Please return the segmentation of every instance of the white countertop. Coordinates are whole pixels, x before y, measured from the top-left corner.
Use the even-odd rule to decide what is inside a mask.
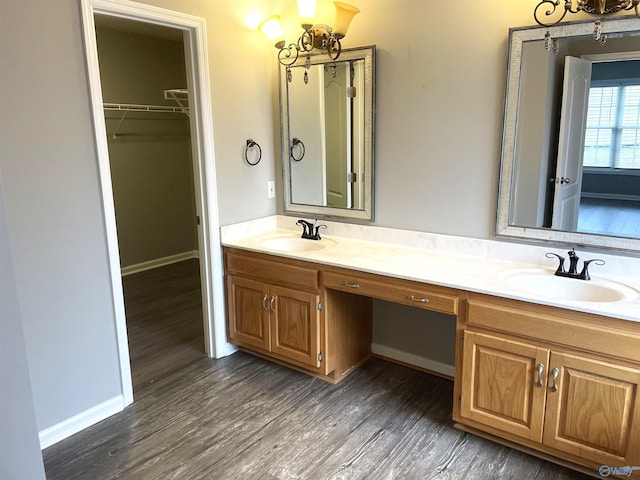
[[[259,220],[223,227],[221,231],[222,244],[226,246],[329,265],[475,292],[640,322],[640,259],[597,253],[578,252],[583,259],[602,258],[607,262],[604,267],[590,265],[592,282],[606,281],[621,283],[633,292],[633,300],[610,302],[592,302],[565,300],[534,294],[511,286],[504,276],[519,270],[542,269],[553,275],[558,262],[544,257],[545,251],[566,255],[566,248],[541,247],[504,242],[449,236],[376,227],[320,221],[329,227],[321,232],[327,246],[319,250],[286,252],[266,248],[258,241],[268,235],[283,234],[300,235],[301,230],[296,226],[294,217],[275,216]],[[630,275],[618,274],[628,270]],[[565,279],[578,282],[583,280]]]

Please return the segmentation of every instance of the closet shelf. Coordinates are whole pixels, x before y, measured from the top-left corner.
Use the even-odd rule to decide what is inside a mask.
[[[182,107],[159,105],[126,104],[114,103],[103,103],[104,110],[130,112],[144,112],[167,113],[186,113]]]
[[[172,100],[177,103],[182,112],[188,116],[189,114],[188,90],[184,89],[169,89],[164,91],[164,98],[167,100]]]
[[[188,95],[188,90],[184,89],[169,89],[164,91],[164,98],[175,102],[179,106],[157,105],[135,104],[111,103],[103,103],[103,109],[106,111],[121,111],[123,114],[112,135],[115,140],[118,136],[118,132],[128,112],[142,112],[165,113],[178,113],[185,114],[188,118],[189,114]]]

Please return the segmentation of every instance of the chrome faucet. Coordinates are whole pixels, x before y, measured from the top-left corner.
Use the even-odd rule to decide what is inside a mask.
[[[302,219],[299,219],[295,225],[302,226],[303,230],[301,238],[305,239],[316,240],[322,239],[319,233],[320,229],[326,229],[328,225],[321,224],[317,225],[317,218],[313,224],[312,223]]]
[[[544,254],[548,258],[552,258],[557,257],[559,264],[557,269],[553,275],[584,280],[590,280],[590,277],[588,269],[589,265],[593,262],[599,265],[605,265],[604,261],[600,259],[592,259],[584,261],[582,271],[578,273],[577,268],[579,258],[573,248],[568,252],[569,258],[569,270],[565,271],[564,265],[565,257],[551,252]]]

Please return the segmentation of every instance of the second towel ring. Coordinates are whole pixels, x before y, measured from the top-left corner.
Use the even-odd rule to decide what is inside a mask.
[[[306,152],[305,146],[303,142],[297,138],[293,138],[292,141],[292,145],[290,149],[290,154],[292,159],[297,162],[301,161],[304,157]],[[295,147],[296,147],[299,146],[301,150],[301,154],[297,157],[295,156],[294,151]]]
[[[247,139],[246,144],[244,151],[244,157],[246,161],[249,165],[253,166],[257,165],[260,161],[262,156],[262,151],[260,145],[252,139]],[[257,147],[258,151],[258,159],[254,162],[253,163],[249,160],[248,156],[248,152],[249,150],[255,148],[253,147]]]

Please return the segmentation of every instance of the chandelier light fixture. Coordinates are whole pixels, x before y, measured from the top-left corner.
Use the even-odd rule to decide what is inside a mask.
[[[563,20],[568,13],[576,14],[582,12],[600,17],[595,21],[593,35],[594,39],[604,45],[607,39],[606,35],[603,32],[601,17],[605,15],[625,11],[635,10],[636,16],[640,17],[639,6],[640,0],[564,0],[564,7],[560,8],[561,0],[541,0],[534,10],[534,18],[537,23],[542,26],[549,27],[555,26]],[[557,41],[552,39],[548,30],[545,36],[545,48],[548,50],[552,49],[556,54],[558,50]]]
[[[314,49],[323,50],[334,61],[339,57],[342,49],[341,40],[345,37],[353,17],[361,10],[351,5],[338,1],[334,1],[336,16],[333,26],[322,24],[313,24],[316,7],[316,0],[298,0],[298,11],[303,32],[295,43],[287,44],[282,35],[279,16],[272,16],[263,21],[258,27],[270,40],[275,42],[275,47],[279,50],[278,55],[279,62],[285,66],[293,65],[301,53],[309,55]]]

